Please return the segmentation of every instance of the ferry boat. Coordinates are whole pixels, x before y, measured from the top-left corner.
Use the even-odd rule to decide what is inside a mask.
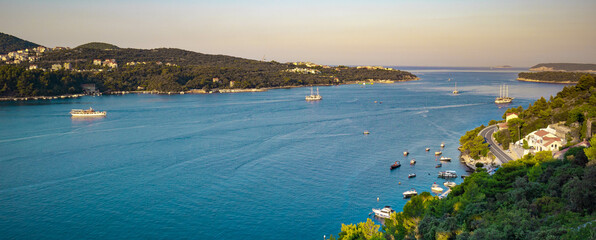
[[[404,192],[403,193],[404,198],[409,198],[413,196],[416,196],[417,195],[417,191],[413,188],[409,190]]]
[[[108,114],[107,113],[106,111],[97,111],[91,108],[85,110],[81,109],[73,109],[69,112],[72,116],[73,117],[104,117]]]
[[[410,173],[408,176],[408,178],[411,178],[416,177],[416,174],[414,173]]]
[[[456,183],[451,181],[447,181],[446,183],[445,181],[443,185],[446,187],[452,188],[453,187],[457,185]]]
[[[442,189],[436,182],[431,186],[431,190],[434,192],[441,192],[443,191],[443,187]]]
[[[390,218],[391,213],[396,212],[389,206],[385,206],[385,207],[381,209],[377,209],[373,208],[372,210],[375,215],[376,216],[380,218],[384,218],[385,219]]]
[[[390,166],[390,170],[392,170],[401,166],[400,162],[398,161],[395,162],[395,163]]]
[[[512,102],[514,98],[508,96],[508,89],[509,89],[507,85],[503,85],[501,86],[500,87],[500,96],[495,99],[495,103],[498,104],[507,104]]]
[[[313,89],[311,86],[311,94],[305,97],[305,100],[308,101],[317,101],[322,100],[322,96],[319,94],[319,90],[317,86],[317,90],[315,95],[313,92]]]
[[[456,178],[457,176],[456,172],[451,170],[446,170],[448,171],[442,171],[438,173],[438,177],[441,178]]]
[[[442,156],[442,158],[441,156],[439,160],[442,161],[451,161],[452,159],[451,158]]]

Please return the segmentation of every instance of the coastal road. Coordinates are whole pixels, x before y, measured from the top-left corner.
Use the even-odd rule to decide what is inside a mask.
[[[513,160],[500,146],[497,142],[494,141],[492,137],[493,133],[497,131],[498,128],[496,124],[491,126],[487,127],[480,131],[479,135],[481,135],[486,141],[489,145],[490,150],[502,163],[506,163],[509,161]]]

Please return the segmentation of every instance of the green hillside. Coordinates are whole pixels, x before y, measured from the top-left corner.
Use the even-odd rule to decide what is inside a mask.
[[[119,47],[112,44],[105,43],[99,42],[90,42],[76,47],[76,48],[81,49],[91,49],[102,50],[115,49],[119,49]]]
[[[24,40],[14,36],[3,33],[0,33],[0,54],[6,54],[13,51],[25,49],[30,48],[34,48],[40,46],[40,45],[35,43]]]

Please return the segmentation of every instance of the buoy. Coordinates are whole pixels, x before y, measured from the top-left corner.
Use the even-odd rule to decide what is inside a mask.
[[[379,197],[377,197],[377,201],[379,201]]]
[[[398,182],[399,185],[401,185],[401,182]]]

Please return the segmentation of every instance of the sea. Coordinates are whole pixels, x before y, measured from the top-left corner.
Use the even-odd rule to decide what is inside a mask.
[[[358,223],[373,217],[370,210],[388,205],[400,211],[408,200],[403,198],[402,193],[413,188],[419,192],[428,191],[434,182],[442,186],[444,180],[437,177],[438,171],[451,170],[466,176],[466,167],[459,162],[459,139],[467,131],[493,120],[500,120],[508,107],[525,107],[543,96],[548,99],[566,85],[516,81],[517,73],[528,69],[451,68],[431,67],[396,67],[416,74],[421,80],[388,84],[319,86],[323,100],[309,103],[303,98],[311,92],[309,87],[271,90],[263,92],[195,95],[156,95],[142,94],[87,96],[81,98],[9,102],[0,102],[0,239],[323,239],[340,232],[342,224]],[[90,108],[109,112],[105,118],[75,119],[68,114],[71,109]],[[511,105],[497,106],[494,101],[502,84],[509,85],[509,95],[516,98]],[[436,150],[453,159],[437,168]],[[399,160],[403,166],[393,171],[389,166]],[[456,82],[460,95],[452,95]],[[418,174],[415,178],[407,178],[410,173]],[[408,164],[411,159],[418,161],[415,165]],[[460,177],[453,180],[461,184]]]

